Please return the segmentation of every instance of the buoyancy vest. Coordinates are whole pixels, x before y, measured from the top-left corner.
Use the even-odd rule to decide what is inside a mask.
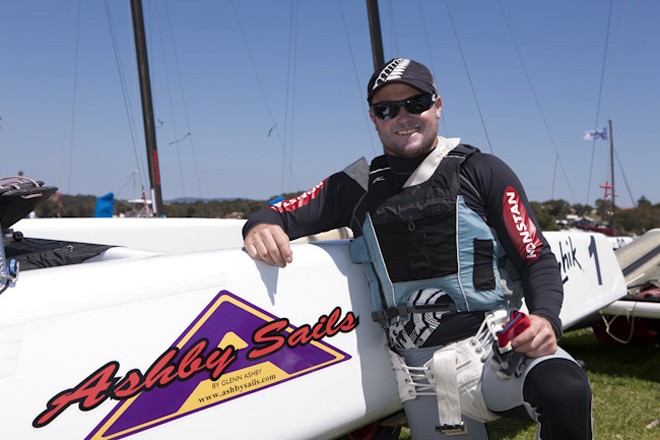
[[[361,236],[351,241],[350,250],[353,261],[362,264],[369,282],[374,306],[373,319],[387,327],[395,319],[405,318],[411,313],[451,310],[460,311],[485,311],[505,307],[506,297],[499,274],[497,263],[498,244],[490,228],[483,219],[466,205],[460,192],[460,168],[464,161],[477,152],[476,148],[460,144],[449,152],[440,162],[430,178],[421,183],[403,188],[398,186],[385,156],[376,157],[371,165],[368,191],[366,197],[367,211]],[[419,306],[410,302],[411,293],[427,288],[442,289],[451,299],[451,303]]]

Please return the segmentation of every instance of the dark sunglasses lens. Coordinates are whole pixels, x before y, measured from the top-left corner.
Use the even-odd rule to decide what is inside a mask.
[[[412,114],[419,114],[427,110],[432,106],[433,102],[432,95],[427,94],[414,97],[406,101],[405,105],[406,111]]]
[[[389,104],[384,103],[380,104],[376,104],[372,106],[372,110],[375,116],[380,119],[387,120],[395,118],[398,114],[400,108],[400,104]]]

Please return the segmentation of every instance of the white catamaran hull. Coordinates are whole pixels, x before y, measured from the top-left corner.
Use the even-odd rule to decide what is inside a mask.
[[[294,262],[284,270],[251,260],[239,247],[221,250],[200,250],[195,238],[227,228],[240,239],[240,223],[210,220],[206,231],[199,226],[186,237],[194,252],[180,252],[185,230],[165,228],[170,219],[151,219],[143,224],[163,222],[160,238],[134,236],[130,248],[112,248],[91,262],[21,272],[16,284],[0,295],[0,426],[0,439],[174,439],[187,438],[296,439],[333,439],[401,409],[382,330],[370,319],[371,299],[361,268],[349,260],[347,240],[294,245]],[[566,293],[561,318],[567,327],[626,294],[625,284],[610,244],[601,235],[547,233],[560,265]],[[77,225],[79,236],[103,242],[97,225],[86,230],[82,221]],[[13,227],[29,236],[28,229],[40,227],[23,221]],[[112,235],[113,226],[127,219],[105,223],[105,233]]]

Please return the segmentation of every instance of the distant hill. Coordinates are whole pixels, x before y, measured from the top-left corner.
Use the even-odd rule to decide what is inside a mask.
[[[206,198],[184,197],[183,197],[173,199],[165,200],[164,199],[164,203],[199,203],[197,202],[205,203],[214,201],[217,202],[232,202],[238,200],[252,200],[254,199],[239,198],[241,197],[225,198],[221,197],[215,198]]]
[[[164,214],[169,217],[237,218],[247,218],[268,204],[272,197],[267,200],[260,200],[226,197],[206,198],[183,197],[164,201]],[[532,201],[530,205],[542,230],[547,231],[557,230],[567,226],[567,221],[573,218],[591,217],[596,224],[604,223],[602,219],[608,217],[607,212],[611,207],[608,202],[598,199],[595,207],[584,205],[571,205],[563,200],[551,200],[540,203]],[[660,203],[653,205],[646,197],[641,197],[634,208],[616,208],[616,221],[617,235],[641,234],[651,229],[660,227]],[[56,195],[47,201],[36,205],[35,210],[38,217],[90,217],[94,215],[97,197],[89,195]],[[136,207],[121,200],[115,200],[115,214],[127,213]],[[296,193],[282,195],[286,199],[295,197]]]

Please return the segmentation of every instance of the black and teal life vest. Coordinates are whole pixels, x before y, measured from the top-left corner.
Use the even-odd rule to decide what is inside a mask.
[[[447,310],[464,311],[485,311],[506,307],[506,298],[497,266],[498,244],[490,228],[483,219],[466,205],[460,192],[460,168],[464,161],[477,152],[476,148],[460,144],[442,158],[430,177],[423,182],[402,188],[390,168],[385,156],[376,157],[370,167],[370,176],[366,202],[368,211],[363,226],[363,234],[351,242],[350,251],[354,262],[363,264],[369,282],[375,309],[372,317],[384,326],[411,313]],[[451,298],[451,303],[444,305],[419,306],[410,303],[410,294],[426,288],[441,289]]]

